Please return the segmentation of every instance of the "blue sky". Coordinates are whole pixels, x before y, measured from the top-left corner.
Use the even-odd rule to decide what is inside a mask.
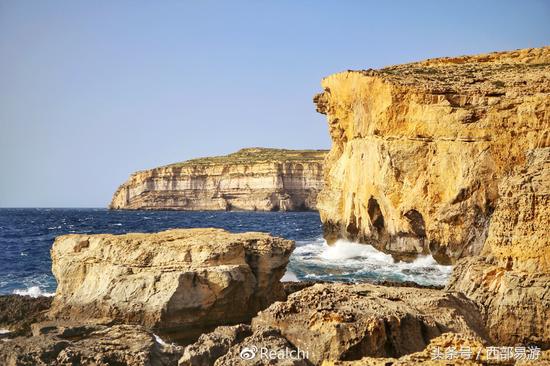
[[[347,69],[375,68],[433,57],[458,55],[548,45],[550,38],[550,2],[544,1],[277,1],[12,1],[0,0],[0,207],[105,207],[114,191],[132,172],[194,157],[229,153],[243,147],[330,148],[330,142],[324,117],[316,113],[312,101],[322,77]]]

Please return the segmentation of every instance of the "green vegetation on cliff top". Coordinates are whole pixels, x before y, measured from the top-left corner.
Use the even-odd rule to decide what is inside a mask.
[[[180,167],[202,165],[235,164],[241,164],[273,161],[277,162],[296,161],[322,161],[329,150],[294,150],[267,148],[256,148],[245,148],[233,153],[227,155],[199,158],[189,160],[182,162],[167,165],[163,167]]]

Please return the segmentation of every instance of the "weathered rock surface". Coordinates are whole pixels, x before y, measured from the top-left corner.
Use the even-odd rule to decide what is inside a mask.
[[[483,254],[493,257],[497,261],[499,266],[512,270],[526,271],[532,273],[539,272],[550,273],[550,147],[530,150],[527,154],[525,165],[518,167],[514,173],[504,179],[499,186],[500,196],[496,209],[492,217],[487,240],[485,244]]]
[[[45,317],[45,313],[49,308],[53,299],[49,297],[41,297],[33,298],[29,296],[13,295],[0,296],[0,329],[8,329],[10,333],[4,335],[11,337],[25,335],[30,335],[31,331],[30,327],[32,323],[42,321]],[[3,336],[0,333],[0,338]]]
[[[377,70],[349,71],[329,76],[322,81],[324,92],[315,97],[318,111],[327,115],[333,145],[325,163],[325,186],[318,199],[318,206],[328,240],[343,237],[371,244],[382,250],[403,257],[430,252],[441,263],[451,263],[462,257],[479,254],[487,236],[489,222],[499,196],[497,186],[514,167],[524,163],[526,150],[550,146],[550,47],[483,55],[435,59]],[[523,230],[527,228],[510,228],[508,230]]]
[[[312,363],[319,364],[324,360],[358,360],[365,356],[378,357],[395,357],[421,351],[425,348],[431,339],[447,332],[457,332],[475,337],[486,337],[483,327],[483,320],[476,305],[460,294],[456,295],[437,290],[406,287],[388,287],[365,284],[350,285],[346,284],[318,284],[293,294],[284,302],[277,302],[258,314],[252,321],[253,328],[262,327],[272,327],[280,330],[281,334],[296,347],[307,352]]]
[[[49,327],[49,332],[31,337],[20,337],[0,342],[0,364],[7,366],[67,366],[71,365],[98,366],[110,366],[114,365],[127,366],[162,366],[177,365],[177,360],[182,354],[181,347],[166,344],[159,340],[151,333],[141,326],[117,325],[110,327],[97,325],[93,326],[78,326]]]
[[[243,341],[244,338],[252,334],[251,326],[243,324],[239,324],[234,326],[225,326],[217,327],[213,332],[201,335],[198,340],[194,343],[185,347],[183,355],[179,361],[178,366],[212,366],[216,360],[227,353],[232,346]]]
[[[483,252],[488,258],[476,257],[461,260],[456,266],[447,289],[461,292],[481,305],[491,337],[499,344],[513,345],[522,344],[537,344],[545,348],[550,348],[550,236],[548,235],[550,226],[550,147],[535,149],[529,152],[525,165],[517,167],[516,171],[500,183],[500,198],[490,223],[489,234]]]
[[[394,366],[411,366],[420,364],[428,366],[469,365],[487,365],[486,348],[482,341],[475,337],[454,333],[446,333],[431,340],[429,344],[424,350],[417,352],[398,358],[381,358],[365,357],[360,360],[354,361],[327,361],[323,362],[322,366],[385,366],[389,365]],[[452,346],[458,352],[463,347],[471,352],[471,356],[457,354],[451,359],[445,359],[445,350]],[[476,359],[479,352],[480,358]],[[491,362],[492,365],[500,363],[496,363]]]
[[[251,336],[247,337],[240,343],[231,347],[225,355],[217,359],[213,366],[266,366],[270,365],[285,366],[309,366],[310,362],[304,358],[305,353],[300,353],[286,338],[281,335],[280,331],[272,328],[256,328]],[[250,351],[254,353],[247,353],[252,357],[248,358],[243,352]]]
[[[253,330],[249,325],[240,324],[235,326],[224,326],[216,328],[213,332],[203,335],[193,344],[186,347],[183,355],[179,362],[178,366],[236,366],[240,365],[247,366],[255,365],[304,366],[310,365],[309,361],[305,358],[306,354],[300,352],[281,335],[280,331],[272,328],[257,328]]]
[[[51,251],[53,272],[59,283],[49,316],[58,319],[86,320],[93,319],[107,319],[118,323],[143,325],[170,339],[193,339],[219,325],[232,324],[249,321],[251,317],[274,301],[286,298],[283,287],[279,281],[283,274],[294,246],[294,242],[260,233],[233,234],[220,229],[180,229],[151,234],[102,235],[65,235],[57,238]]]
[[[517,345],[536,344],[546,348],[550,347],[550,273],[530,273],[518,271],[513,271],[488,263],[481,257],[462,259],[456,266],[447,289],[461,292],[480,305],[491,338],[495,344],[513,346]]]
[[[134,173],[127,182],[121,185],[115,193],[109,208],[114,209],[163,209],[186,210],[248,210],[277,211],[316,210],[317,195],[323,185],[323,161],[327,151],[320,150],[289,150],[258,148],[247,148],[226,156],[197,159]]]

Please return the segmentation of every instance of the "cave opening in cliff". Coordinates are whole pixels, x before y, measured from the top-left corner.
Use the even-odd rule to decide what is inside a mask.
[[[371,196],[368,201],[368,207],[367,205],[368,213],[369,217],[372,225],[380,237],[385,230],[385,224],[383,215],[377,200]]]
[[[404,215],[409,222],[412,231],[417,237],[424,238],[426,237],[425,222],[421,213],[414,209],[410,209],[412,210],[407,211]]]

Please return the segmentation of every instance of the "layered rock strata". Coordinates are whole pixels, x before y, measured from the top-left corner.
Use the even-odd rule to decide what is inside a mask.
[[[115,193],[109,207],[113,209],[142,209],[159,210],[163,209],[184,210],[242,210],[281,211],[316,210],[317,195],[323,185],[323,161],[327,151],[319,150],[289,150],[258,148],[247,148],[226,156],[197,159],[134,173],[127,182],[121,185]]]
[[[348,71],[329,76],[322,81],[324,92],[314,98],[318,111],[327,115],[333,145],[325,163],[325,187],[318,199],[318,207],[328,240],[343,237],[371,244],[398,257],[409,257],[421,253],[431,253],[440,263],[451,263],[463,257],[479,254],[487,237],[489,224],[499,196],[498,185],[513,168],[524,163],[526,150],[550,145],[550,47],[472,56],[435,59],[376,70]]]
[[[284,299],[286,294],[279,280],[283,275],[294,245],[292,241],[276,238],[263,233],[232,234],[220,229],[177,229],[151,234],[101,235],[65,235],[57,238],[51,251],[53,272],[59,284],[49,314],[50,318],[88,321],[94,319],[119,323],[143,325],[170,339],[184,340],[193,338],[219,325],[248,321],[257,311],[266,307],[274,301]]]

